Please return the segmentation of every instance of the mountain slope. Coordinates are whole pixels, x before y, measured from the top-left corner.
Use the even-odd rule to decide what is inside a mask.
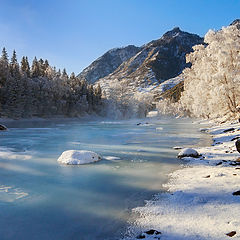
[[[189,66],[186,62],[185,55],[191,52],[194,45],[203,43],[203,39],[197,35],[181,31],[178,27],[165,33],[160,39],[152,41],[142,46],[139,52],[121,64],[115,71],[104,77],[99,79],[95,84],[100,84],[105,93],[106,97],[110,96],[111,89],[117,85],[121,84],[125,91],[134,93],[135,91],[145,92],[153,91],[155,96],[161,94],[166,87],[161,85],[167,80],[171,78],[171,88],[180,82],[178,77],[176,79],[185,67]],[[182,80],[181,76],[180,80]]]
[[[142,49],[133,45],[129,45],[129,46],[121,48],[118,48],[112,49],[107,52],[92,63],[79,74],[78,77],[82,80],[84,79],[90,83],[94,83],[99,79],[104,77],[111,73],[115,70],[125,61],[126,61],[133,56]]]
[[[203,39],[197,35],[181,31],[179,28],[175,28],[170,31],[165,33],[160,39],[153,41],[143,46],[141,52],[140,50],[137,54],[121,64],[115,71],[104,78],[100,79],[100,84],[104,81],[109,81],[113,79],[117,79],[120,81],[123,79],[127,79],[137,87],[146,87],[150,85],[155,84],[161,83],[166,80],[178,76],[187,65],[185,59],[186,54],[192,51],[192,46],[203,43]]]
[[[192,51],[192,46],[203,43],[203,39],[197,35],[181,31],[178,27],[165,33],[160,39],[152,41],[140,47],[136,47],[132,45],[122,48],[113,49],[107,52],[95,61],[78,75],[81,79],[84,79],[91,83],[94,83],[100,79],[101,79],[100,83],[104,81],[108,81],[112,79],[117,79],[121,82],[121,79],[130,79],[130,82],[137,86],[141,86],[143,87],[155,83],[160,83],[168,79],[175,77],[181,73],[181,72],[187,65],[185,61],[185,55]]]

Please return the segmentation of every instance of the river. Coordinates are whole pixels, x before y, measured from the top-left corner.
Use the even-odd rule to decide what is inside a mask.
[[[144,204],[144,200],[150,199],[154,194],[166,190],[161,187],[168,179],[167,175],[180,167],[182,161],[176,158],[177,151],[172,148],[177,145],[186,146],[199,144],[200,139],[204,140],[207,136],[197,130],[201,127],[197,124],[191,124],[191,119],[143,119],[141,120],[116,121],[56,120],[12,121],[6,122],[10,130],[0,133],[0,232],[1,240],[76,240],[93,240],[98,239],[111,240],[120,239],[126,228],[128,221],[132,219],[131,209]],[[66,166],[58,164],[57,160],[62,152],[69,149],[86,150],[94,151],[104,157],[102,161],[92,164],[77,166]]]

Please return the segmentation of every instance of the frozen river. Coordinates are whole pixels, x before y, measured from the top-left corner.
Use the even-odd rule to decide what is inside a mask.
[[[191,120],[169,119],[159,120],[147,119],[115,122],[101,121],[96,122],[71,120],[59,121],[17,121],[6,123],[10,131],[0,132],[0,240],[7,240],[83,240],[120,239],[126,228],[127,222],[132,218],[131,209],[144,204],[144,200],[149,199],[156,193],[163,191],[162,186],[167,180],[167,174],[177,169],[182,162],[176,158],[177,151],[171,148],[177,145],[187,146],[199,143],[199,139],[209,138],[197,130],[201,127],[197,124],[191,124]],[[58,158],[62,152],[69,149],[86,150],[94,151],[106,158],[97,163],[78,166],[64,166],[57,163]],[[119,161],[108,156],[119,157]],[[136,125],[140,122],[149,124]]]

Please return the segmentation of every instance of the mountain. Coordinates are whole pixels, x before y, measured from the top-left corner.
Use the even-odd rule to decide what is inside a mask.
[[[160,39],[152,41],[142,46],[136,54],[121,64],[116,70],[104,77],[99,79],[96,83],[100,83],[101,87],[105,90],[107,96],[109,91],[109,84],[117,80],[123,85],[129,89],[126,91],[154,91],[158,95],[163,89],[160,85],[167,80],[171,78],[171,87],[172,87],[179,83],[179,78],[176,78],[188,64],[186,64],[185,56],[192,51],[192,47],[197,44],[202,44],[204,39],[197,35],[182,31],[178,28],[175,28],[170,31],[166,32]]]
[[[97,80],[106,76],[113,72],[124,62],[128,60],[130,58],[138,53],[141,49],[141,47],[137,47],[133,45],[130,45],[125,47],[119,48],[115,48],[110,50],[96,60],[92,63],[79,74],[78,76],[81,80],[83,79],[90,83],[95,83]]]
[[[192,51],[192,46],[203,43],[203,39],[196,34],[192,34],[182,31],[178,28],[174,28],[174,29],[165,33],[160,39],[152,41],[140,47],[136,47],[132,45],[122,48],[113,49],[107,52],[95,61],[88,67],[82,71],[79,75],[80,78],[85,78],[88,82],[93,83],[100,79],[105,80],[117,79],[120,80],[124,78],[128,78],[138,86],[145,86],[155,82],[160,83],[168,79],[175,77],[180,74],[183,69],[187,66],[185,60],[185,55]]]
[[[175,77],[180,74],[183,69],[187,66],[185,60],[185,55],[192,51],[192,46],[198,44],[203,43],[203,39],[196,35],[181,31],[179,28],[175,28],[171,31],[167,32],[159,39],[151,42],[143,46],[143,49],[134,56],[120,65],[113,73],[106,77],[106,79],[116,78],[120,80],[123,78],[129,78],[133,81],[138,85],[146,85],[149,83],[157,82],[161,83],[165,80]]]

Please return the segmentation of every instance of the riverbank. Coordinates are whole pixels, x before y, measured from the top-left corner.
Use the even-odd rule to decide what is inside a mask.
[[[169,191],[166,193],[156,195],[154,199],[146,202],[146,206],[136,208],[132,211],[140,216],[129,229],[128,234],[125,239],[146,239],[179,240],[184,239],[193,240],[225,240],[229,238],[240,239],[240,196],[233,194],[235,192],[240,190],[240,163],[235,162],[240,156],[240,154],[236,151],[235,142],[240,135],[240,124],[236,122],[216,125],[208,129],[200,129],[212,135],[213,143],[210,147],[197,148],[197,151],[203,156],[200,158],[183,158],[188,162],[184,167],[170,174],[170,181],[164,185]],[[157,231],[148,231],[152,229]]]

